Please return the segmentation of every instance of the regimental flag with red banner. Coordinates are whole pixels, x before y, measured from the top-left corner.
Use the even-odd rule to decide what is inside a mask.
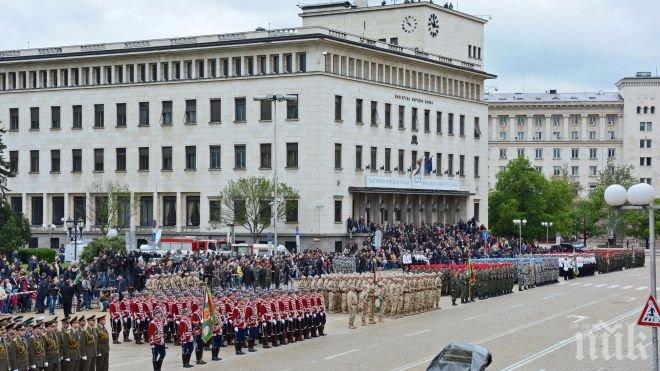
[[[202,316],[202,333],[201,338],[204,343],[208,342],[213,336],[213,327],[217,320],[215,313],[215,309],[214,304],[213,297],[208,287],[207,287],[205,291],[204,303],[203,307]]]
[[[472,283],[476,282],[476,272],[470,258],[468,258],[467,267],[467,274],[469,278],[470,283]]]

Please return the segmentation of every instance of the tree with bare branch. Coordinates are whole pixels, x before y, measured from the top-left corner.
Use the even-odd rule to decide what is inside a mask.
[[[278,202],[278,210],[273,210],[273,201],[275,188],[273,182],[263,177],[246,177],[236,180],[232,180],[221,190],[220,197],[222,206],[221,211],[222,222],[226,224],[234,224],[238,226],[242,226],[250,233],[252,241],[256,243],[263,230],[272,224],[273,213],[277,214],[278,219],[283,218],[289,209],[297,206],[297,200],[299,196],[297,190],[285,183],[279,181],[277,191],[278,199],[285,202]]]
[[[112,228],[119,230],[130,226],[130,220],[131,216],[136,214],[139,205],[131,197],[132,193],[129,188],[128,185],[112,181],[96,181],[87,188],[86,192],[90,194],[91,198],[87,204],[88,211],[87,216],[90,223],[99,229],[101,233],[105,235]]]

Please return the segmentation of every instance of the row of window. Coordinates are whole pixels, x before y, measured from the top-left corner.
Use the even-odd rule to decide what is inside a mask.
[[[161,101],[160,114],[158,121],[161,125],[174,125],[175,112],[173,108],[173,100]],[[196,124],[198,121],[197,117],[198,109],[197,99],[187,99],[185,103],[182,119],[184,124]],[[209,123],[222,123],[222,100],[218,98],[209,99],[208,109],[209,115]],[[234,101],[234,122],[247,122],[247,98],[238,96]],[[138,102],[138,126],[149,126],[151,122],[150,102]],[[115,127],[127,127],[127,103],[115,103]],[[93,128],[105,128],[106,117],[104,104],[93,104],[94,119]],[[83,105],[72,105],[71,110],[72,129],[79,129],[83,128]],[[60,106],[50,106],[50,129],[60,129],[62,117]],[[272,101],[260,101],[260,121],[273,121]],[[39,130],[41,125],[40,107],[30,107],[30,130]],[[291,120],[298,120],[298,100],[287,100],[286,107],[286,119]],[[10,131],[18,131],[20,127],[20,115],[19,108],[9,108]]]
[[[481,87],[480,83],[474,83],[453,78],[416,71],[403,67],[399,67],[336,54],[327,54],[325,58],[325,72],[348,77],[367,80],[399,87],[403,87],[475,100],[481,100]]]
[[[374,146],[368,148],[368,150],[366,166],[363,158],[367,149],[360,145],[355,145],[355,167],[356,171],[369,170],[372,172],[385,171],[385,172],[414,173],[418,171],[427,174],[435,174],[439,176],[443,174],[453,177],[454,175],[465,176],[465,166],[466,156],[462,154],[458,155],[452,154],[446,154],[446,159],[443,163],[443,153],[436,153],[435,156],[429,152],[425,152],[421,153],[415,150],[411,151],[410,162],[410,166],[405,168],[405,150],[401,149],[395,152],[390,148],[384,148],[383,152],[382,165],[379,161],[379,148]],[[334,148],[334,165],[336,170],[340,170],[344,167],[342,158],[343,146],[341,143],[335,143]],[[473,156],[473,172],[474,177],[479,177],[479,156]],[[458,169],[454,174],[455,164],[455,157],[458,157]],[[397,165],[392,169],[392,164]],[[396,159],[391,158],[397,155]]]
[[[298,169],[298,143],[286,143],[286,169]],[[173,146],[162,146],[161,151],[161,171],[174,171]],[[260,146],[260,169],[272,169],[272,144],[263,142]],[[246,170],[246,145],[237,143],[234,147],[234,168],[238,170]],[[210,145],[208,150],[209,160],[209,170],[221,170],[221,145]],[[197,170],[197,146],[185,146],[185,171],[191,171]],[[150,147],[138,147],[138,171],[150,171]],[[93,172],[105,172],[105,148],[94,148],[93,153]],[[126,164],[127,148],[115,148],[115,171],[123,172],[127,170]],[[61,173],[61,151],[53,148],[50,152],[50,173]],[[83,172],[82,149],[72,149],[71,172]],[[40,173],[40,150],[29,150],[29,173]],[[19,172],[19,151],[13,149],[9,154],[9,163],[10,171],[15,174]]]
[[[235,77],[300,72],[306,72],[306,53],[292,53],[251,56],[223,58],[213,58],[177,61],[82,67],[55,69],[46,69],[0,73],[0,90],[30,89],[135,83],[195,79]]]
[[[581,121],[582,115],[578,114],[570,114],[567,121],[572,125],[579,125]],[[540,126],[544,125],[546,121],[546,115],[533,115],[532,119],[535,125]],[[527,123],[528,115],[517,115],[513,117],[517,125],[522,126]],[[563,115],[551,115],[550,119],[553,125],[557,126],[561,125],[562,121]],[[600,115],[587,115],[589,125],[597,125],[600,120]],[[507,125],[510,120],[510,116],[506,115],[498,115],[498,120],[500,125]],[[616,122],[616,115],[612,114],[607,114],[605,118],[608,125],[614,125]]]
[[[588,167],[588,177],[596,177],[598,174],[598,166],[593,165]],[[570,172],[567,174],[574,177],[580,176],[580,166],[570,166]],[[553,166],[553,170],[552,175],[554,176],[558,176],[562,175],[562,171],[566,168],[562,166]],[[533,166],[537,171],[543,173],[543,166]],[[506,166],[500,166],[499,170],[502,171],[506,169]]]
[[[557,131],[554,131],[550,140],[562,140],[564,139],[561,132]],[[516,140],[525,140],[525,131],[518,131],[513,139]],[[542,140],[544,136],[542,131],[536,131],[532,139],[537,141]],[[597,131],[588,131],[588,140],[597,140],[598,138]],[[616,138],[615,131],[608,131],[606,135],[606,140],[615,140]],[[580,135],[579,131],[571,131],[571,140],[580,140]],[[508,132],[504,131],[500,131],[499,136],[499,140],[507,140]]]
[[[387,128],[392,128],[392,103],[384,103],[382,118],[380,112],[379,102],[375,101],[370,101],[369,110],[369,123],[373,126],[378,126],[382,123]],[[412,131],[418,131],[422,129],[426,132],[431,132],[432,111],[428,109],[421,110],[415,107],[410,107],[410,122]],[[355,103],[355,118],[356,124],[364,124],[365,119],[364,112],[365,101],[360,98],[356,98]],[[344,117],[343,112],[343,97],[339,95],[335,95],[335,110],[334,117],[336,122],[342,122]],[[406,128],[406,107],[402,105],[398,105],[396,118],[398,128],[402,130]],[[448,135],[455,135],[455,113],[446,113],[446,131]],[[443,111],[435,111],[435,130],[437,134],[444,134]],[[460,114],[458,118],[458,135],[465,136],[467,131],[466,126],[466,115]],[[479,117],[474,116],[474,138],[481,138],[481,133],[479,122]],[[419,115],[424,115],[421,119]]]
[[[655,106],[649,106],[651,107],[646,106],[642,107],[641,106],[637,106],[636,110],[637,114],[655,114]]]
[[[542,148],[536,148],[534,151],[536,161],[537,160],[543,159],[544,149]],[[580,148],[571,148],[571,159],[580,159]],[[589,159],[598,159],[598,148],[589,148]],[[607,158],[610,159],[616,158],[616,148],[607,148]],[[553,148],[552,153],[555,160],[561,159],[561,148]],[[499,148],[499,159],[507,159],[507,148]],[[525,148],[517,148],[517,157],[525,156]]]

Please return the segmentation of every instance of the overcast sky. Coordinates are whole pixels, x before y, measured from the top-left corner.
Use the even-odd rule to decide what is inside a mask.
[[[632,75],[637,71],[650,71],[655,74],[660,62],[660,0],[462,0],[454,1],[455,9],[472,14],[492,17],[486,27],[486,70],[500,77],[486,84],[498,87],[500,92],[541,92],[555,87],[561,91],[616,90],[614,84],[620,77]],[[277,28],[301,25],[296,4],[318,2],[325,0],[190,0],[186,1],[150,0],[0,0],[2,15],[0,23],[0,50],[34,47],[54,46],[230,32],[251,30],[259,26]],[[370,5],[377,5],[381,0],[370,0]]]

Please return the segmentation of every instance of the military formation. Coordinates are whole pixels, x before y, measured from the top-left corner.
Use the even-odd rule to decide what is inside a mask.
[[[436,273],[424,273],[417,274],[388,272],[379,274],[375,277],[372,273],[333,274],[325,275],[321,277],[303,278],[298,282],[301,287],[309,286],[323,289],[326,300],[326,307],[329,313],[344,313],[349,315],[349,328],[355,328],[355,318],[360,313],[362,325],[375,324],[383,321],[383,317],[398,318],[431,310],[439,309],[440,292],[442,284],[440,275]]]
[[[518,289],[521,291],[547,284],[557,283],[559,279],[560,269],[560,264],[556,257],[550,256],[531,255],[531,256],[512,258],[501,258],[479,259],[474,261],[482,264],[499,263],[504,263],[511,264],[515,267],[513,280],[518,283]]]
[[[595,261],[596,267],[599,273],[606,273],[627,269],[644,266],[645,257],[644,250],[638,250],[612,251],[600,251],[595,254]]]
[[[193,351],[198,365],[206,364],[203,358],[205,350],[211,350],[211,361],[220,361],[220,348],[233,344],[237,355],[243,355],[246,345],[249,352],[256,352],[255,346],[257,341],[266,349],[325,335],[325,303],[322,291],[309,288],[294,290],[214,291],[212,303],[207,303],[207,308],[213,308],[214,320],[211,337],[204,342],[203,331],[204,292],[198,289],[181,291],[159,291],[139,293],[121,300],[115,295],[109,306],[113,344],[133,341],[138,345],[148,343],[152,350],[152,363],[155,370],[160,370],[166,354],[165,344],[171,343],[182,348],[182,368],[192,368],[191,361]]]
[[[355,273],[357,269],[357,265],[355,256],[341,255],[333,257],[332,264],[333,272],[335,273],[344,274]]]
[[[183,290],[200,287],[201,283],[198,274],[193,274],[186,272],[184,273],[156,274],[150,276],[145,283],[145,289],[149,291]]]
[[[92,370],[103,371],[109,369],[109,335],[105,325],[105,316],[96,317],[92,315],[66,318],[59,321],[57,317],[47,320],[42,317],[36,319],[32,318],[25,319],[21,316],[0,318],[0,367],[0,371],[15,371],[41,370],[56,371],[85,371]]]

